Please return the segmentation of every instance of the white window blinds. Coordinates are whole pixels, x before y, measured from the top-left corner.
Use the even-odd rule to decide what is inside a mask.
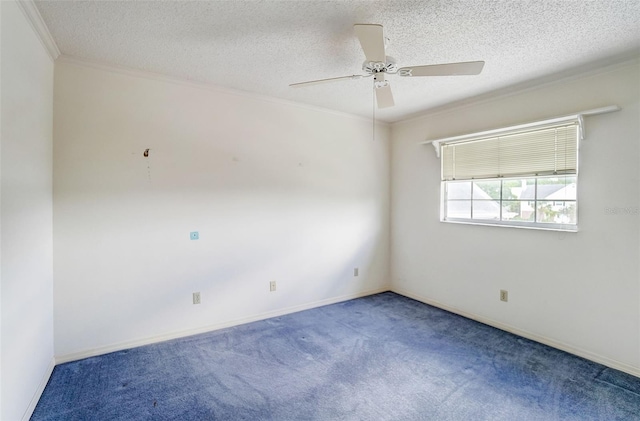
[[[481,138],[473,138],[453,143],[441,144],[442,174],[442,181],[505,177],[515,177],[560,174],[576,174],[578,163],[578,121],[566,122],[559,124]]]

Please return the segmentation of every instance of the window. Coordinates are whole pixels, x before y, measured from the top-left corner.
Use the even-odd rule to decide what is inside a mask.
[[[577,231],[577,191],[579,122],[575,119],[513,130],[506,129],[498,135],[484,136],[467,136],[464,140],[439,144],[441,160],[442,180],[442,221],[499,225]]]
[[[446,220],[462,222],[467,221],[480,222],[484,221],[504,225],[536,226],[549,228],[568,229],[566,225],[577,225],[576,176],[547,176],[542,177],[489,179],[468,181],[444,181],[445,196],[444,207]]]

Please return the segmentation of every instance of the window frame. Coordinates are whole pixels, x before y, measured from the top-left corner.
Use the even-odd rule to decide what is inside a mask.
[[[477,225],[483,225],[574,232],[578,231],[578,207],[579,201],[577,195],[580,141],[583,133],[583,119],[578,116],[573,116],[518,126],[510,127],[474,134],[467,135],[444,142],[437,142],[440,161],[441,179],[440,218],[441,222]],[[534,157],[529,171],[511,174],[501,174],[501,171],[492,176],[479,176],[475,178],[471,173],[462,179],[455,179],[455,153],[446,155],[442,151],[443,146],[474,144],[485,141],[495,143],[496,139],[499,145],[502,138],[516,138],[522,135],[532,135],[536,137],[536,133],[552,130],[563,129],[572,125],[576,126],[575,133],[575,148],[570,149],[575,153],[574,170],[569,171],[565,170],[539,173],[535,168],[536,157]],[[559,223],[537,222],[538,203],[542,200],[538,200],[538,180],[545,178],[559,178],[567,176],[575,177],[576,188],[575,211],[575,223]],[[503,181],[512,179],[535,179],[535,195],[533,199],[534,221],[515,221],[503,219]],[[500,198],[491,201],[499,204],[499,219],[474,219],[473,211],[474,199],[473,201],[474,182],[500,181]],[[471,182],[471,190],[470,203],[471,209],[469,218],[453,218],[447,215],[447,205],[449,201],[447,195],[448,183]],[[453,155],[453,173],[445,178],[445,157],[450,159]],[[478,162],[479,168],[484,168],[486,154],[480,153]]]
[[[440,221],[447,223],[475,225],[507,227],[544,230],[570,232],[578,232],[579,210],[578,187],[578,173],[574,174],[566,174],[516,177],[501,177],[483,178],[463,180],[441,180],[440,217]],[[500,198],[492,201],[500,206],[500,220],[484,219],[473,219],[473,213],[470,214],[470,218],[447,217],[447,206],[449,201],[447,195],[447,191],[448,183],[462,183],[469,182],[471,188],[469,200],[473,210],[473,183],[484,182],[488,181],[500,181]],[[504,185],[504,181],[515,180],[523,180],[526,179],[535,179],[534,199],[519,199],[515,201],[524,202],[533,202],[534,216],[534,221],[502,220],[503,203],[510,200],[504,200],[502,196]],[[576,192],[576,196],[575,200],[571,199],[559,200],[550,200],[538,199],[538,180],[543,179],[563,178],[568,177],[575,178]],[[556,202],[570,202],[575,203],[575,224],[569,223],[553,223],[537,222],[538,203],[547,201]],[[452,199],[462,201],[467,199]],[[566,183],[567,186],[575,183]]]

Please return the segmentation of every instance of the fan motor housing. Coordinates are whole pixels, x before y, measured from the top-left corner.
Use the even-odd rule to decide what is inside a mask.
[[[377,61],[365,61],[362,66],[362,69],[366,74],[373,75],[377,73],[396,73],[398,69],[394,57],[386,56],[385,62]]]

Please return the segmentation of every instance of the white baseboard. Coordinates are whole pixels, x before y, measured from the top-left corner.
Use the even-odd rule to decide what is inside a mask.
[[[514,334],[572,354],[606,366],[635,376],[640,378],[640,368],[623,363],[613,359],[571,346],[567,344],[542,336],[484,317],[469,313],[448,305],[413,293],[399,288],[392,288],[391,291],[396,293],[459,315],[464,317]]]
[[[55,358],[52,358],[43,377],[26,410],[22,418],[22,421],[28,421],[31,417],[42,394],[48,382],[55,367],[56,363]]]
[[[345,301],[366,296],[388,291],[390,290],[389,285],[381,288],[326,299],[303,304],[263,313],[244,318],[232,320],[217,324],[209,325],[203,327],[164,334],[131,341],[124,342],[74,353],[56,356],[55,360],[56,364],[59,364],[137,347],[194,335],[262,320],[323,306]]]

